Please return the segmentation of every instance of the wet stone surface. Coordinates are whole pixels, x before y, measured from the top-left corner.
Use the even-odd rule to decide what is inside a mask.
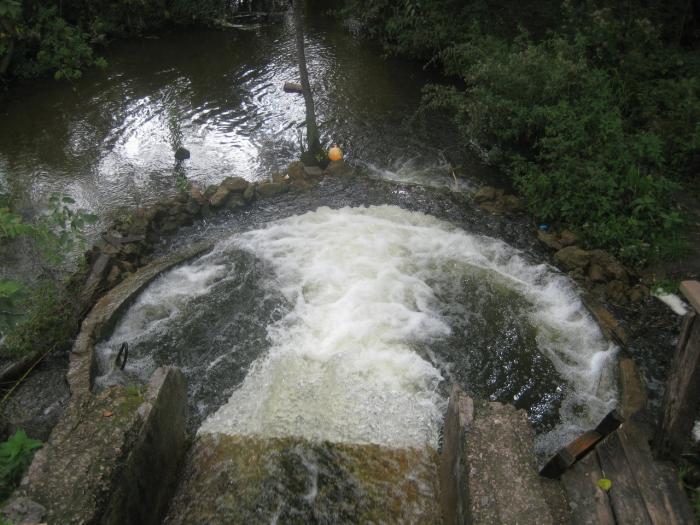
[[[311,524],[402,523],[441,523],[437,499],[436,452],[430,449],[393,449],[372,445],[358,445],[309,442],[299,438],[270,439],[256,436],[249,437],[205,434],[198,437],[191,450],[181,477],[182,481],[165,521],[167,525],[204,524],[277,523]]]

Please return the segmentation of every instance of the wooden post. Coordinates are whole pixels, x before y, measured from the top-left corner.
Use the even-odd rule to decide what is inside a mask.
[[[700,400],[700,315],[700,284],[696,281],[685,281],[680,285],[680,290],[693,307],[684,320],[676,353],[667,383],[664,396],[662,421],[655,437],[655,450],[658,457],[666,459],[681,454],[689,440]]]

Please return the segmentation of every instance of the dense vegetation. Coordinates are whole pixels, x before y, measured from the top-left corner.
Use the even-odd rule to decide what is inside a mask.
[[[0,78],[24,78],[51,74],[58,79],[79,77],[83,69],[90,66],[106,67],[106,63],[94,50],[109,37],[129,35],[171,24],[209,23],[222,15],[232,2],[228,0],[46,0],[0,0]]]
[[[669,2],[663,9],[637,3],[606,0],[546,2],[427,0],[350,0],[346,13],[359,18],[370,35],[381,38],[388,50],[439,65],[454,80],[451,85],[435,85],[426,87],[425,107],[446,110],[460,130],[464,146],[476,147],[487,160],[505,170],[538,219],[576,229],[590,245],[608,248],[634,265],[677,254],[683,247],[684,218],[674,200],[674,193],[700,169],[700,58],[693,47],[698,42],[698,8],[688,1]]]
[[[61,269],[68,254],[83,247],[84,241],[82,232],[85,225],[96,222],[97,216],[74,209],[74,199],[54,193],[49,199],[48,210],[30,223],[9,208],[8,199],[0,195],[0,246],[9,250],[22,242],[29,241],[41,265],[42,275],[31,284],[0,276],[0,355],[26,353],[30,351],[45,353],[53,350],[56,343],[67,347],[79,314],[75,309],[75,302],[69,299],[61,282]]]

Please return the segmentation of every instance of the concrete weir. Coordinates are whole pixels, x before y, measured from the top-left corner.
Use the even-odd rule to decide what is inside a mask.
[[[526,524],[568,523],[565,501],[558,483],[540,478],[537,473],[533,449],[533,433],[525,412],[499,403],[474,401],[455,386],[452,392],[445,422],[442,454],[429,447],[400,449],[368,444],[313,442],[297,437],[274,438],[200,432],[188,455],[178,488],[164,523],[171,525],[208,523],[227,524],[252,523],[317,523]]]
[[[176,483],[177,472],[186,446],[186,383],[183,374],[176,367],[163,367],[156,370],[145,388],[129,387],[113,387],[94,395],[91,391],[94,368],[94,342],[111,328],[116,317],[143,288],[164,271],[207,250],[209,245],[198,245],[188,250],[147,265],[133,274],[102,297],[84,320],[72,352],[67,378],[71,392],[70,404],[45,445],[37,453],[20,486],[2,509],[1,515],[15,525],[45,522],[51,524],[97,523],[120,525],[125,523],[154,524],[161,522]]]

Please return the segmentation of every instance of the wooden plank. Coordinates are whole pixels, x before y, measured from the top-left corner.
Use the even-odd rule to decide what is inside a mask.
[[[655,448],[659,457],[668,458],[680,455],[684,450],[689,441],[700,398],[700,321],[698,315],[692,313],[687,316],[683,331],[669,377],[664,396],[662,422],[655,438]]]
[[[594,430],[587,431],[556,453],[544,466],[539,472],[541,476],[552,479],[558,478],[568,469],[579,460],[588,454],[595,446],[599,441],[619,427],[623,420],[616,409],[607,414]]]
[[[626,457],[617,432],[611,434],[597,446],[596,451],[603,476],[611,480],[612,485],[608,493],[616,520],[619,525],[653,525],[636,481],[636,473],[631,468]]]
[[[458,387],[458,385],[454,384],[450,396],[443,429],[443,446],[440,458],[439,472],[440,482],[440,500],[444,522],[448,525],[462,525],[468,522],[468,475],[463,464],[464,451],[463,446],[465,430],[474,420],[474,409],[473,400]]]
[[[619,428],[618,435],[626,458],[636,478],[636,482],[652,522],[656,525],[683,525],[694,522],[694,516],[683,490],[673,479],[668,479],[668,472],[661,468],[654,462],[646,436],[639,426],[633,423],[626,423]]]
[[[679,288],[680,291],[690,303],[696,312],[700,313],[700,282],[694,280],[690,281],[682,281]]]
[[[570,512],[570,521],[572,525],[615,525],[615,518],[609,501],[608,494],[597,486],[597,481],[603,477],[596,454],[589,454],[575,465],[562,476],[561,480],[569,502]]]
[[[620,397],[620,407],[622,416],[627,420],[633,415],[646,407],[647,399],[646,390],[638,370],[633,360],[627,357],[619,359]]]

